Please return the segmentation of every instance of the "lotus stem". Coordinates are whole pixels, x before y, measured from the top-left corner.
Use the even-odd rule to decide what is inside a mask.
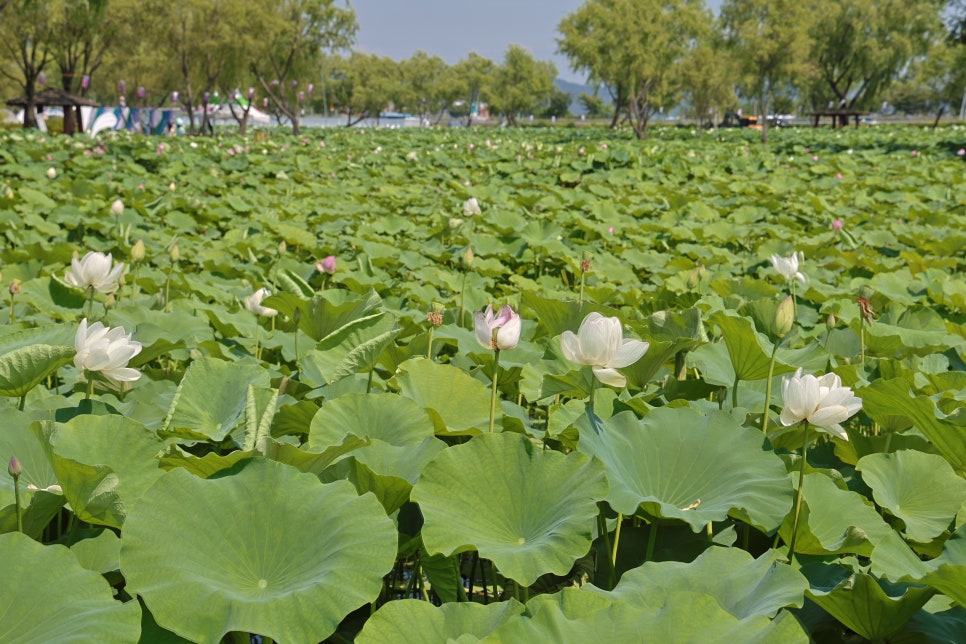
[[[17,519],[17,528],[18,532],[22,533],[24,532],[23,527],[21,509],[21,505],[19,489],[19,479],[20,475],[13,475],[15,496],[15,508]]]
[[[656,543],[656,539],[658,530],[658,526],[652,521],[649,525],[649,530],[647,546],[646,545],[645,561],[653,561],[653,555]]]
[[[800,466],[799,471],[799,477],[794,512],[793,527],[789,547],[789,564],[793,560],[795,553],[795,547],[799,523],[801,505],[803,494],[803,484],[805,468],[807,460],[807,452],[809,444],[809,427],[806,421],[802,421],[805,428],[805,433]]]
[[[85,400],[90,400],[93,394],[94,390],[94,381],[92,375],[89,371],[85,371],[86,381],[87,379],[86,388],[86,393]]]
[[[256,314],[255,321],[255,334],[254,338],[255,342],[254,347],[254,356],[256,360],[260,360],[259,341],[259,328],[260,326],[258,317]]]
[[[432,357],[432,345],[433,341],[434,329],[433,325],[430,325],[428,332],[428,341],[427,352],[426,356],[429,361]]]
[[[15,301],[15,297],[12,291],[9,298],[10,305],[9,312],[9,324],[13,326],[15,319],[14,309]]]
[[[860,319],[860,349],[861,363],[864,367],[865,363],[865,353],[864,328],[865,324],[864,320]]]
[[[611,555],[611,565],[616,571],[616,562],[623,518],[622,514],[618,512],[614,540]]]
[[[609,534],[607,530],[606,516],[603,503],[601,503],[598,518],[598,530],[602,539],[603,539],[605,552],[610,553],[611,549]],[[608,586],[607,590],[613,590],[617,583],[615,566],[611,561],[610,557],[607,557],[608,569]]]
[[[88,292],[87,312],[87,316],[88,320],[91,320],[93,316],[93,308],[94,290],[94,286],[89,286],[87,290]]]
[[[18,406],[18,410],[20,411],[24,411],[25,405],[26,392],[24,392],[20,397]]]
[[[136,297],[138,289],[137,281],[138,275],[139,263],[134,263],[133,277],[131,287],[131,303],[133,306],[136,302]]]
[[[763,434],[767,435],[767,430],[769,422],[769,416],[771,396],[773,382],[774,370],[777,353],[781,340],[779,339],[774,345],[770,361],[768,375],[766,383],[765,403],[762,424],[762,430]]]
[[[494,349],[494,361],[492,381],[491,398],[489,425],[489,431],[491,434],[494,430],[496,408],[496,403],[498,395],[498,382],[500,349]]]
[[[578,301],[578,305],[582,305],[584,296],[584,280],[585,272],[581,271],[580,279],[579,294]]]
[[[732,390],[732,407],[737,409],[738,403],[738,398],[737,394],[738,386],[740,378],[736,373],[734,384]]]
[[[467,275],[467,271],[464,270],[461,283],[460,296],[460,304],[458,322],[458,326],[462,327],[463,325],[464,310],[465,298],[465,287]]]
[[[367,387],[366,392],[367,394],[371,392],[374,376],[374,366],[368,373]]]

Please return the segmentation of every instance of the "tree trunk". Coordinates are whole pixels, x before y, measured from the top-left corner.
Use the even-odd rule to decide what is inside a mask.
[[[933,129],[937,128],[943,115],[945,111],[945,104],[941,103],[938,111],[933,125]]]
[[[768,139],[768,88],[767,81],[763,80],[760,89],[760,101],[762,124],[762,143],[767,145]]]
[[[29,79],[26,85],[26,105],[24,109],[24,128],[29,129],[37,127],[35,112],[35,89],[33,79]]]

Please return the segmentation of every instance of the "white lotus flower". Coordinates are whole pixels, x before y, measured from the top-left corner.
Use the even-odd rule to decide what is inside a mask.
[[[266,317],[273,317],[278,314],[278,310],[268,307],[262,306],[261,302],[267,297],[271,296],[271,291],[263,287],[243,299],[244,307],[253,314]]]
[[[496,350],[509,350],[515,348],[519,342],[521,330],[521,317],[508,305],[503,306],[498,315],[494,315],[492,306],[488,305],[485,312],[477,311],[474,316],[475,335],[478,341],[484,348]]]
[[[46,173],[49,179],[54,180],[57,176],[57,172],[55,168],[53,167],[49,167]]]
[[[465,201],[463,204],[464,215],[470,217],[468,216],[481,215],[481,210],[478,200],[474,197]]]
[[[125,208],[122,200],[118,199],[112,203],[110,210],[112,214],[117,217],[123,214]]]
[[[561,339],[561,349],[566,359],[579,364],[591,366],[595,376],[605,384],[620,388],[626,386],[626,377],[616,370],[629,366],[641,358],[649,347],[649,343],[633,339],[623,339],[623,330],[620,320],[615,317],[606,317],[595,311],[585,317],[576,334],[568,330],[563,332]]]
[[[72,265],[65,275],[65,281],[72,286],[85,289],[91,288],[102,293],[111,293],[117,290],[119,281],[125,265],[120,263],[112,267],[112,255],[94,251],[85,254],[83,258],[78,259],[76,253],[72,261]]]
[[[804,252],[798,251],[787,257],[782,257],[774,253],[770,258],[774,269],[788,281],[795,279],[805,285],[806,277],[799,270],[800,262],[804,262]]]
[[[88,321],[85,317],[81,322],[75,336],[75,345],[76,353],[74,361],[76,369],[92,372],[99,372],[111,381],[118,382],[126,382],[138,380],[142,374],[136,369],[127,367],[128,362],[142,350],[141,343],[131,340],[131,334],[125,332],[123,327],[108,328],[98,321],[88,327]]]
[[[782,387],[784,407],[779,418],[784,426],[789,426],[805,420],[819,429],[848,441],[848,435],[840,424],[858,412],[862,406],[862,400],[855,396],[850,388],[841,386],[841,380],[837,374],[831,373],[817,377],[813,375],[802,375],[802,369],[798,369],[793,376],[783,378]]]

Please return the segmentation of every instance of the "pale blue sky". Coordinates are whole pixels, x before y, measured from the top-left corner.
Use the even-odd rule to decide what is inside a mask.
[[[415,0],[353,0],[349,3],[355,11],[359,27],[356,49],[401,60],[409,57],[420,49],[454,64],[474,52],[500,63],[509,44],[519,44],[540,60],[551,60],[557,65],[559,77],[573,81],[582,81],[569,68],[566,57],[556,55],[557,26],[564,17],[582,5],[584,0]],[[722,0],[712,0],[708,5],[717,8]]]

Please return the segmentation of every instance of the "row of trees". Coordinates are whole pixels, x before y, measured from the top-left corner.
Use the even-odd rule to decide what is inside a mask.
[[[560,23],[560,50],[569,57],[573,68],[586,72],[594,83],[609,88],[618,109],[615,118],[622,114],[640,137],[646,137],[648,123],[657,106],[669,106],[685,100],[700,117],[713,107],[737,103],[736,93],[755,98],[757,111],[766,115],[774,97],[794,97],[797,103],[815,109],[832,107],[853,110],[874,108],[893,84],[926,88],[938,105],[957,101],[966,89],[966,40],[963,35],[966,22],[966,1],[945,3],[940,0],[724,0],[719,17],[713,17],[702,0],[589,0]],[[945,8],[949,29],[942,23]],[[762,135],[767,141],[767,118]]]
[[[358,24],[349,3],[323,0],[0,0],[0,75],[8,78],[3,94],[22,93],[31,101],[42,79],[66,91],[110,103],[125,99],[131,104],[164,105],[176,100],[186,109],[194,130],[196,109],[217,93],[227,97],[238,89],[292,124],[297,133],[302,109],[337,110],[351,121],[375,115],[390,106],[434,120],[451,111],[472,119],[472,106],[485,102],[512,125],[521,114],[563,114],[569,101],[552,83],[557,72],[552,63],[537,61],[521,47],[511,46],[500,64],[474,54],[453,65],[422,51],[403,62],[351,50]],[[702,0],[588,0],[559,24],[559,49],[599,92],[581,99],[592,114],[604,111],[602,96],[611,95],[614,123],[625,119],[643,139],[654,112],[684,103],[700,119],[754,98],[755,110],[766,115],[776,99],[818,109],[830,104],[851,109],[870,109],[889,96],[926,97],[938,104],[954,103],[966,88],[966,0],[726,0],[716,18]],[[248,110],[236,114],[244,129]],[[27,126],[34,113],[27,109]]]

